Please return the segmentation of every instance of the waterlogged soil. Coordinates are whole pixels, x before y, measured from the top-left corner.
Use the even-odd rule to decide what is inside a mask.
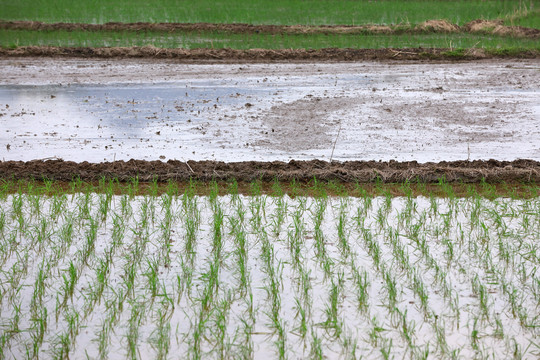
[[[127,23],[113,22],[102,24],[63,23],[46,23],[35,21],[0,21],[0,29],[44,31],[62,30],[75,31],[154,31],[170,32],[179,31],[189,32],[204,31],[215,31],[231,33],[243,33],[256,34],[260,33],[275,34],[384,34],[419,33],[479,33],[506,36],[536,38],[540,37],[540,29],[528,28],[517,26],[504,26],[502,20],[482,20],[478,19],[461,26],[442,20],[429,20],[417,25],[362,25],[358,26],[352,25],[324,25],[318,26],[296,25],[257,25],[240,23],[228,24],[204,23]]]
[[[352,161],[389,160],[427,162],[495,159],[499,161],[522,159],[540,160],[540,64],[539,60],[489,61],[455,63],[387,62],[274,64],[180,64],[174,61],[47,59],[2,59],[0,71],[0,155],[2,160],[24,161],[50,159],[92,163],[137,160],[213,161],[218,162],[314,160]]]

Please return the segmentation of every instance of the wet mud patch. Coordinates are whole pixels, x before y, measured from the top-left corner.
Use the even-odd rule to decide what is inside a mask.
[[[314,149],[330,149],[341,124],[339,113],[345,107],[350,106],[351,98],[327,98],[308,96],[306,98],[281,105],[274,106],[265,114],[260,117],[261,125],[266,129],[264,138],[255,142],[254,145],[258,146],[275,148],[284,151],[298,151]]]

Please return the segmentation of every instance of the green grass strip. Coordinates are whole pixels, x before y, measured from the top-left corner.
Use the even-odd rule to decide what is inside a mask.
[[[248,0],[198,0],[194,1],[176,0],[149,1],[145,0],[81,0],[74,3],[70,0],[20,0],[14,1],[0,0],[1,13],[0,18],[4,20],[28,20],[48,22],[71,22],[90,23],[123,22],[195,22],[269,24],[281,25],[290,24],[322,25],[341,24],[381,24],[418,23],[431,19],[444,19],[460,25],[475,19],[494,19],[526,14],[529,10],[540,8],[540,0],[375,0]]]
[[[498,49],[518,49],[523,50],[540,49],[540,45],[537,39],[503,37],[491,35],[469,34],[399,34],[385,35],[311,34],[229,34],[205,32],[195,33],[178,33],[168,34],[148,32],[135,33],[131,32],[49,31],[45,32],[21,30],[2,30],[0,34],[0,46],[6,47],[29,46],[90,47],[110,47],[153,46],[163,48],[181,48],[185,49],[206,48],[228,48],[241,50],[258,48],[271,49],[310,49],[333,48],[379,49],[384,48],[410,48],[414,47],[462,49],[471,48]]]

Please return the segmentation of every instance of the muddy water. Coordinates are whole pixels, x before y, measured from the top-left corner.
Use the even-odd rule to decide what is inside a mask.
[[[464,63],[429,63],[249,64],[193,65],[143,60],[65,60],[21,59],[0,61],[0,153],[3,160],[25,160],[49,158],[92,162],[135,159],[219,160],[223,161],[313,159],[358,160],[406,160],[429,161],[479,159],[513,160],[519,158],[540,159],[540,62],[536,60],[518,61],[488,61]]]

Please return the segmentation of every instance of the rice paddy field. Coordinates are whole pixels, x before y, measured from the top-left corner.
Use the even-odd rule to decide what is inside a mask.
[[[539,261],[540,207],[538,186],[521,186],[522,192],[502,194],[489,184],[466,187],[467,196],[458,196],[455,187],[443,182],[434,187],[401,185],[396,196],[386,187],[364,188],[358,184],[353,190],[317,182],[307,191],[294,183],[284,188],[277,181],[263,189],[259,181],[244,186],[240,192],[237,183],[206,185],[203,193],[195,183],[184,185],[151,183],[143,191],[135,178],[119,193],[115,182],[103,180],[96,188],[76,180],[59,188],[54,182],[19,184],[4,182],[0,202],[0,297],[1,325],[0,349],[2,358],[277,358],[457,358],[538,358],[539,352],[540,279],[537,272]]]
[[[281,0],[272,1],[256,0],[247,2],[236,0],[207,0],[193,1],[163,0],[156,4],[140,0],[118,0],[113,3],[102,0],[81,1],[75,8],[68,0],[22,0],[14,2],[2,0],[1,4],[3,9],[1,19],[6,20],[27,20],[49,22],[98,23],[117,22],[132,23],[136,22],[227,23],[239,23],[289,25],[378,24],[418,23],[432,19],[445,19],[460,25],[475,19],[494,19],[501,18],[513,24],[525,26],[532,22],[538,23],[537,14],[533,16],[538,9],[539,0],[467,0],[441,1],[419,0],[408,1],[396,0],[368,1],[320,0],[291,1]]]
[[[540,108],[535,100],[540,93],[540,0],[302,0],[128,1],[0,0],[0,359],[540,359],[540,189]]]
[[[417,0],[413,1],[392,0],[374,1],[317,0],[299,1],[267,1],[261,0],[246,2],[236,0],[206,1],[188,1],[164,0],[157,4],[140,1],[82,1],[76,8],[64,0],[49,0],[31,1],[23,0],[15,2],[3,1],[0,19],[0,47],[10,49],[28,46],[67,48],[77,47],[96,48],[152,46],[173,49],[277,49],[359,48],[364,49],[395,48],[484,49],[501,52],[522,53],[532,50],[539,51],[538,40],[540,36],[540,0],[508,1],[504,0],[444,1]],[[363,27],[354,34],[343,34],[341,29],[323,29],[319,34],[310,34],[310,27]],[[186,24],[199,24],[199,30],[182,30],[166,27],[157,30],[151,26],[158,23],[163,25]],[[215,29],[215,25],[238,25],[263,26],[259,29]],[[126,31],[122,30],[122,25],[138,25]],[[53,28],[40,29],[36,24],[49,25]],[[102,25],[106,27],[89,29],[87,25]],[[278,27],[271,31],[265,26]],[[282,26],[296,27],[293,31]],[[483,25],[473,24],[483,20]],[[443,22],[434,26],[433,21]]]

